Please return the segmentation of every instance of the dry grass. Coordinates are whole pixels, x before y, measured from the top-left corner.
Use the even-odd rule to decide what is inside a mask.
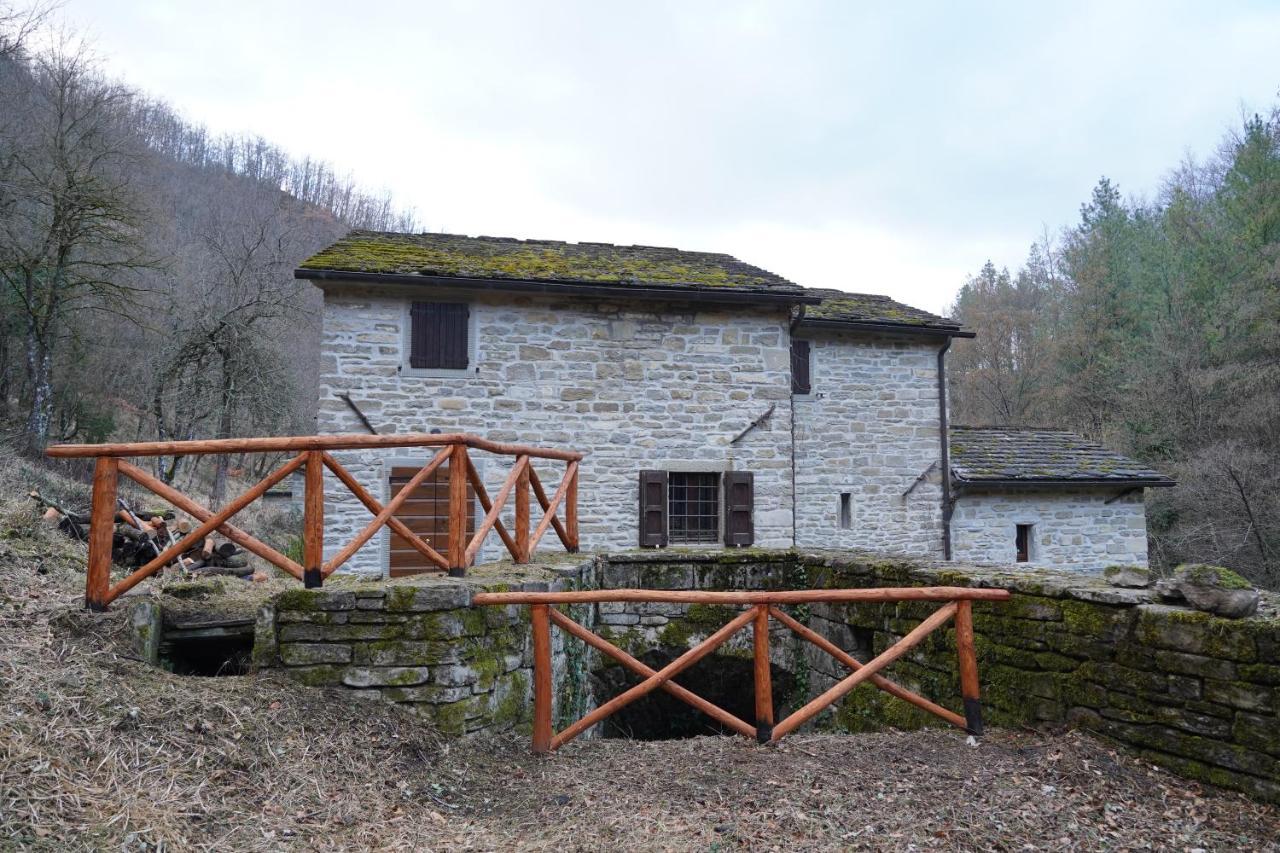
[[[578,742],[548,758],[531,756],[525,737],[499,736],[445,744],[404,709],[356,699],[350,692],[304,688],[268,675],[208,679],[175,676],[130,660],[122,642],[123,607],[102,615],[81,611],[83,550],[39,525],[29,508],[0,505],[0,848],[162,850],[510,849],[1133,849],[1280,849],[1280,812],[1233,794],[1202,789],[1076,734],[996,732],[974,747],[953,732],[799,736],[771,749],[730,737],[661,742]]]

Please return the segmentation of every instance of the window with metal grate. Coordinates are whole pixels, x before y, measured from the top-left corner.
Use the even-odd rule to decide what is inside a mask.
[[[720,497],[720,476],[715,473],[689,472],[668,472],[668,506],[669,542],[677,544],[715,543],[719,541]]]

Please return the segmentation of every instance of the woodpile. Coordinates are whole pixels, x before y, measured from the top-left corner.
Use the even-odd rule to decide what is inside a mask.
[[[123,499],[119,499],[112,541],[112,563],[128,568],[138,568],[149,562],[192,530],[194,524],[188,519],[177,519],[172,510],[134,512]],[[169,563],[167,567],[207,575],[229,575],[247,577],[254,573],[248,562],[248,554],[232,542],[218,541],[212,536],[208,536]],[[43,520],[80,542],[87,542],[90,519],[87,514],[71,512],[33,490],[29,496],[44,509]]]

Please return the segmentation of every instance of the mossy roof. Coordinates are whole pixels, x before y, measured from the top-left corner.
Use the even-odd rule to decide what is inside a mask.
[[[1173,485],[1169,478],[1135,461],[1070,432],[1051,429],[952,426],[950,437],[950,455],[952,471],[956,480],[963,483],[1002,482],[1050,482],[1071,483],[1114,482],[1121,485]]]
[[[759,294],[805,303],[804,319],[851,326],[881,325],[958,330],[959,323],[878,295],[801,287],[785,278],[722,253],[710,253],[649,246],[469,236],[437,233],[410,234],[356,230],[304,261],[294,273],[300,278],[351,274],[395,277],[401,282],[415,276],[490,282],[504,280],[562,286],[598,286],[712,293]]]
[[[725,254],[688,251],[664,247],[468,236],[436,233],[406,234],[356,230],[302,263],[297,274],[304,278],[309,270],[404,276],[419,275],[478,280],[503,280],[592,285],[628,285],[688,290],[723,289],[784,295],[804,295],[804,289],[780,276]]]
[[[830,289],[811,289],[807,292],[822,297],[822,303],[805,307],[804,319],[857,324],[871,323],[927,327],[945,329],[959,329],[957,322],[898,302],[885,296],[870,294],[859,294]]]

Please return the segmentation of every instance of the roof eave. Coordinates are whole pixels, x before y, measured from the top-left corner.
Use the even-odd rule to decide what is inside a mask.
[[[983,487],[987,486],[1032,488],[1041,487],[1091,486],[1096,487],[1151,487],[1156,488],[1177,486],[1177,482],[1167,478],[1157,479],[1123,478],[996,478],[968,479],[953,473],[953,484],[959,486]]]
[[[933,337],[974,338],[976,333],[957,326],[935,326],[900,323],[826,319],[803,317],[794,325],[800,329],[860,330],[894,334],[907,334]]]
[[[681,299],[694,302],[750,304],[820,304],[822,298],[799,292],[776,292],[690,286],[651,286],[609,282],[590,283],[543,281],[519,279],[494,279],[412,274],[373,273],[323,269],[296,268],[294,278],[312,281],[318,285],[322,282],[407,286],[422,285],[445,286],[479,290],[587,296],[621,296],[640,299]]]

